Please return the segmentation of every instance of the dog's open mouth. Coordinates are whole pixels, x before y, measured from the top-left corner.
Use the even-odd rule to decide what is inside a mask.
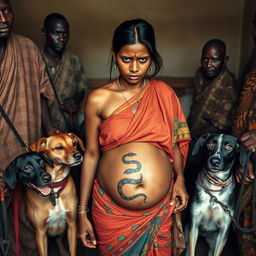
[[[223,170],[220,169],[215,169],[217,168],[213,169],[215,168],[209,168],[209,171],[215,173],[215,172],[219,172]]]
[[[83,162],[79,160],[79,161],[76,162],[71,165],[72,167],[75,166],[79,165]]]
[[[43,186],[35,186],[35,185],[31,183],[27,183],[26,185],[31,189],[33,190],[40,195],[40,196],[45,197],[49,196],[51,192],[51,188],[47,185]]]

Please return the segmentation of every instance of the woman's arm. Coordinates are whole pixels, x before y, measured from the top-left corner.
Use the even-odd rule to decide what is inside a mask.
[[[176,142],[173,151],[174,149],[174,162],[173,160],[174,172],[175,176],[174,179],[175,179],[172,192],[172,196],[170,205],[176,204],[174,211],[176,213],[181,211],[185,209],[187,205],[188,201],[188,195],[185,186],[184,172],[183,163],[183,157],[178,145]]]
[[[80,189],[80,202],[78,208],[79,234],[79,236],[86,247],[95,248],[96,246],[96,241],[92,225],[87,216],[88,204],[96,172],[99,156],[98,133],[98,128],[101,122],[99,115],[99,106],[97,98],[93,92],[89,94],[87,99],[85,103],[84,113],[85,117],[85,122],[86,146],[84,154],[84,159],[81,172]]]

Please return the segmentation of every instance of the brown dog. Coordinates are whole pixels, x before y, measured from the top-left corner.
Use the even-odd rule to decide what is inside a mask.
[[[27,189],[27,204],[28,216],[35,228],[36,234],[36,240],[40,256],[47,256],[47,234],[51,236],[59,236],[57,240],[61,255],[67,255],[61,240],[67,224],[68,228],[68,240],[70,255],[76,256],[77,236],[76,218],[77,198],[75,185],[71,176],[69,175],[71,166],[79,165],[83,159],[82,154],[77,149],[78,142],[82,150],[85,150],[82,141],[75,135],[71,133],[61,133],[45,138],[41,138],[30,146],[33,151],[40,152],[53,161],[54,167],[47,165],[46,170],[51,176],[52,181],[49,185],[51,189],[51,193],[49,197],[40,197],[34,190]]]

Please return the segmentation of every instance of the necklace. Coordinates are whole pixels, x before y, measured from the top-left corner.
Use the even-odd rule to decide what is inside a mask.
[[[134,107],[133,106],[131,111],[133,115],[134,114],[136,113],[140,103],[139,98],[138,100],[139,96],[138,98],[137,96],[135,104],[136,102],[136,104]],[[122,95],[128,105],[131,106],[131,105],[128,101],[124,94],[120,83],[119,78],[117,78],[117,83],[121,93],[122,93]],[[141,89],[138,93],[142,91],[144,88],[146,83],[146,79],[144,79],[143,85]]]

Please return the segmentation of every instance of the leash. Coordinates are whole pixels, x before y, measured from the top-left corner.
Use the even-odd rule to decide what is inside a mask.
[[[19,200],[19,188],[17,184],[16,187],[14,189],[14,220],[15,238],[15,248],[16,256],[19,256],[20,254],[20,246],[19,233],[20,235],[19,228],[19,220],[18,216]]]
[[[59,107],[61,113],[63,117],[65,123],[69,130],[72,131],[73,129],[73,120],[72,116],[74,114],[70,111],[68,112],[69,114],[69,121],[67,118],[64,112],[64,111],[61,106],[61,101],[56,89],[54,85],[53,81],[51,77],[51,75],[47,68],[46,67],[46,71],[48,75],[50,82],[51,85],[54,92],[57,103]],[[42,57],[45,63],[47,63],[47,62],[42,54]]]
[[[69,110],[68,112],[69,114],[69,116],[70,128],[72,132],[74,130],[73,119],[73,113],[74,111]]]
[[[252,222],[252,226],[246,228],[242,226],[239,222],[240,216],[242,212],[242,209],[240,209],[240,206],[244,189],[244,184],[248,171],[248,163],[252,154],[255,152],[251,151],[250,151],[247,156],[246,163],[244,169],[241,185],[238,196],[235,208],[234,215],[233,217],[231,213],[232,212],[230,208],[226,205],[220,201],[215,196],[210,193],[210,191],[215,192],[219,192],[223,189],[217,190],[212,190],[203,185],[201,181],[199,180],[198,179],[198,183],[204,190],[213,200],[213,201],[217,203],[223,208],[224,212],[228,214],[232,221],[234,227],[238,229],[240,231],[245,233],[249,233],[255,230],[256,230],[255,214],[256,194],[256,164],[254,161],[254,175],[255,177],[253,182],[252,205],[252,216],[253,220]]]
[[[247,175],[248,171],[248,163],[250,160],[251,155],[255,152],[254,151],[250,151],[247,156],[246,162],[243,173],[242,180],[240,188],[238,195],[237,203],[236,204],[234,217],[235,221],[234,223],[236,228],[240,231],[246,233],[248,233],[256,230],[256,224],[255,219],[256,219],[255,215],[256,193],[256,164],[255,159],[253,163],[254,178],[253,182],[252,198],[252,226],[250,227],[244,227],[241,225],[240,225],[239,221],[243,208],[242,210],[240,206],[242,198],[242,197],[244,190],[245,183],[245,179]]]
[[[0,206],[1,204],[0,211],[1,222],[0,235],[0,247],[2,252],[4,256],[7,256],[8,254],[9,249],[10,245],[10,242],[8,238],[8,226],[7,211],[5,202],[4,193],[3,189],[1,189],[0,194]]]
[[[225,213],[227,213],[233,222],[234,224],[236,221],[234,217],[233,217],[231,212],[232,212],[230,208],[225,204],[218,200],[217,197],[216,197],[209,192],[208,190],[204,189],[204,190],[213,200],[214,201],[220,205],[223,209]]]
[[[200,173],[203,173],[201,172],[199,173],[199,177],[197,181],[198,183],[208,195],[212,198],[214,202],[219,204],[221,206],[225,213],[227,213],[233,222],[235,222],[235,220],[233,216],[232,217],[232,212],[230,208],[225,204],[218,200],[216,196],[212,195],[211,192],[220,192],[226,187],[230,184],[233,178],[232,176],[227,179],[227,180],[223,182],[217,181],[212,177],[208,175],[207,174],[205,170],[203,170],[205,175],[207,179],[210,183],[222,188],[215,190],[211,189],[205,186],[202,182]]]
[[[16,256],[19,256],[20,254],[19,234],[19,225],[18,212],[19,194],[18,187],[16,187],[14,191],[14,219],[15,237],[16,241],[15,245],[16,251]],[[14,134],[20,143],[23,149],[24,150],[28,152],[30,151],[29,149],[11,121],[4,110],[1,104],[0,105],[0,111],[2,115]],[[3,216],[6,216],[6,218],[3,218],[4,222],[5,222],[4,226],[7,226],[8,224],[7,213],[5,203],[2,202],[1,204],[2,208]],[[6,245],[6,240],[5,243]],[[9,246],[8,249],[9,251]]]
[[[1,104],[0,105],[0,111],[2,115],[6,121],[7,123],[10,127],[16,137],[22,146],[24,150],[28,152],[30,151],[29,149],[16,129],[13,124],[8,117]]]

